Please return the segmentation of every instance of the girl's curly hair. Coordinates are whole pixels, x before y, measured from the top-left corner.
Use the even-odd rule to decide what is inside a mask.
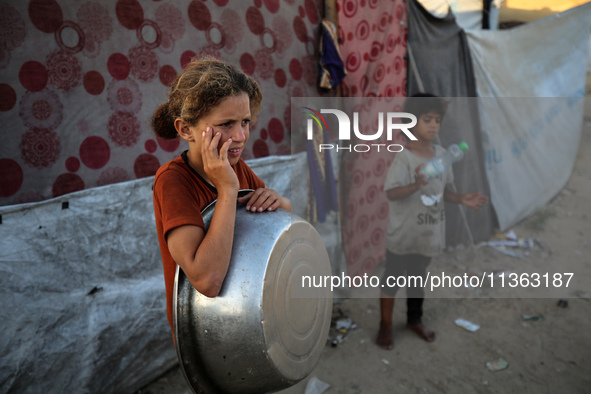
[[[160,105],[151,118],[151,125],[156,135],[164,139],[173,139],[177,137],[177,132],[174,123],[177,118],[181,118],[191,125],[195,125],[200,118],[205,115],[227,97],[239,95],[243,91],[249,98],[252,119],[255,120],[261,107],[262,95],[260,87],[255,80],[234,66],[228,63],[211,56],[193,59],[173,81],[168,96],[168,101]]]

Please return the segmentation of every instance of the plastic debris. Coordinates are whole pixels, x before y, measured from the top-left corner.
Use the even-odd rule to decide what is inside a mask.
[[[567,308],[568,306],[568,301],[562,299],[558,301],[557,306],[563,308]]]
[[[330,384],[326,383],[315,377],[313,377],[308,380],[305,390],[305,394],[321,394],[325,392],[330,386]]]
[[[518,251],[514,251],[507,248],[532,249],[538,250],[542,249],[540,242],[534,237],[530,237],[526,239],[520,239],[512,229],[509,232],[496,234],[493,240],[486,242],[487,245],[506,255],[521,258],[522,256]],[[524,255],[529,255],[530,252],[524,251]]]
[[[389,365],[390,363],[387,359],[383,359],[381,360],[384,364]]]
[[[506,255],[513,257],[521,258],[521,256],[519,253],[511,251],[505,248],[505,246],[491,245],[489,243],[489,246],[498,251]]]
[[[486,365],[489,370],[494,372],[503,370],[507,368],[509,364],[508,362],[501,357],[498,360],[494,361],[487,362]]]
[[[455,324],[467,330],[468,331],[473,332],[477,331],[480,327],[479,325],[471,322],[460,318],[455,320]]]
[[[540,244],[538,240],[533,237],[529,237],[531,238],[523,239],[519,239],[518,242],[518,246],[522,248],[532,249],[536,249],[538,248]]]
[[[541,314],[537,314],[533,315],[522,315],[523,320],[535,321],[539,321],[544,320],[544,316]]]
[[[342,312],[339,311],[340,317],[337,318],[333,317],[332,324],[329,333],[328,339],[332,347],[336,347],[340,343],[346,338],[349,332],[357,327],[351,318],[342,316]]]
[[[502,240],[504,241],[489,241],[487,244],[492,247],[503,247],[507,246],[511,247],[515,247],[519,246],[519,245],[518,241],[506,240]]]
[[[335,325],[337,330],[345,329],[346,330],[352,329],[354,325],[352,320],[349,316],[345,318],[341,318],[337,320]]]
[[[517,240],[517,237],[514,231],[512,230],[508,231],[510,232],[505,233],[499,232],[494,234],[493,237],[494,240],[502,241],[505,240]]]
[[[328,337],[328,341],[330,342],[332,347],[337,347],[338,345],[338,344],[342,343],[345,338],[346,337],[341,334],[339,334],[333,337],[331,336]]]

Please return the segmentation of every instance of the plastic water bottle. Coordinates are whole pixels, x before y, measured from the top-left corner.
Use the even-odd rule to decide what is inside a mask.
[[[459,144],[451,144],[446,151],[430,160],[420,171],[420,173],[425,175],[429,178],[433,178],[444,172],[454,163],[462,159],[465,151],[469,149],[467,142],[462,142]]]

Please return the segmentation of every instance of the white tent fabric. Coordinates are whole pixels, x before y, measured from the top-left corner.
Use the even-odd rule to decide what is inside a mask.
[[[496,31],[467,31],[480,105],[479,109],[488,177],[491,189],[492,202],[498,217],[500,229],[504,230],[515,224],[547,203],[564,186],[573,168],[582,126],[588,40],[591,26],[591,3],[510,30]]]
[[[0,393],[131,393],[174,366],[177,360],[166,316],[165,290],[153,211],[152,189],[153,177],[85,190],[37,203],[0,207],[0,319],[3,325],[0,340]],[[304,216],[307,197],[307,162],[305,154],[291,156],[276,156],[248,161],[249,165],[269,186],[292,199],[296,213]]]

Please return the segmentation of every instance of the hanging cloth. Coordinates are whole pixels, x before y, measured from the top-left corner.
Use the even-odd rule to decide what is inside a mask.
[[[347,73],[341,55],[336,27],[334,24],[326,19],[324,19],[321,26],[322,31],[321,35],[319,52],[320,52],[319,60],[321,68],[319,86],[324,89],[330,90],[339,85]]]

